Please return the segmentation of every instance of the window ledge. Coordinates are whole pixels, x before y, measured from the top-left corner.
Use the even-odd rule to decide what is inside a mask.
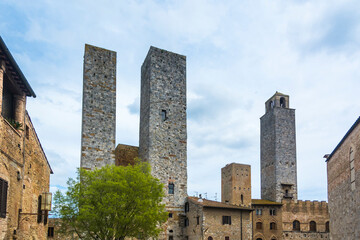
[[[12,124],[7,121],[9,120],[7,120],[2,116],[0,117],[4,120],[2,121],[5,122],[16,134],[20,137],[22,137],[22,134],[12,126]]]

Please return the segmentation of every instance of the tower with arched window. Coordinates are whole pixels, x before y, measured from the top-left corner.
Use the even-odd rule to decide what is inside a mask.
[[[278,92],[276,92],[270,99],[266,101],[265,106],[266,113],[261,118],[261,198],[269,200],[279,202],[283,199],[297,199],[297,182],[296,159],[296,145],[295,122],[295,109],[289,108],[289,96]]]

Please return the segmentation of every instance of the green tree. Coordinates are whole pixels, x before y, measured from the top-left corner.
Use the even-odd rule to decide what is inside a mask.
[[[164,195],[163,190],[163,186],[159,181],[151,175],[149,163],[139,162],[133,166],[119,166],[109,165],[102,168],[91,171],[79,170],[78,175],[76,180],[72,179],[67,180],[68,190],[64,195],[58,190],[54,196],[54,206],[53,211],[56,216],[60,218],[60,233],[75,236],[81,239],[91,239],[112,240],[123,239],[126,237],[134,237],[141,239],[158,236],[161,224],[166,221],[167,215],[165,211],[165,207],[161,202]]]

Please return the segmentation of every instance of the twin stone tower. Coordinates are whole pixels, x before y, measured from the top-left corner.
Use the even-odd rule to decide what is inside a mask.
[[[178,54],[153,47],[150,48],[141,68],[141,95],[139,148],[135,147],[135,155],[141,159],[150,163],[153,176],[159,179],[164,185],[166,194],[164,200],[167,210],[172,212],[173,216],[166,224],[168,229],[172,229],[174,239],[181,239],[182,232],[180,223],[187,195],[187,145],[186,92],[186,57]],[[81,150],[81,168],[90,169],[100,168],[108,164],[115,164],[116,102],[116,52],[85,44],[83,87],[82,135]],[[279,202],[285,197],[297,198],[296,169],[295,116],[295,109],[289,109],[289,96],[277,93],[266,102],[266,113],[261,119],[261,188],[262,198]]]

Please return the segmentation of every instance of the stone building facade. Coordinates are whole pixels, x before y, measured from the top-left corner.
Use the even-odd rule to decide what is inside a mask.
[[[326,155],[328,183],[328,192],[330,219],[330,235],[332,240],[351,240],[360,239],[360,155],[360,119],[359,117],[330,155]]]
[[[282,205],[283,204],[267,200],[257,199],[252,199],[252,206],[254,210],[252,213],[252,219],[254,239],[257,240],[277,240],[282,239],[283,230],[282,211]]]
[[[204,240],[221,239],[226,240],[235,239],[252,240],[252,223],[251,219],[252,207],[244,207],[227,203],[218,202],[195,197],[188,197],[185,207],[186,219],[185,218],[186,239],[193,240]]]
[[[26,108],[26,97],[37,97],[0,36],[0,239],[46,239],[47,231],[47,224],[48,216],[46,211],[42,211],[41,203],[44,203],[44,193],[49,193],[49,187],[50,175],[52,171],[48,162]]]
[[[86,44],[84,57],[83,90],[82,132],[81,151],[81,168],[88,169],[100,168],[106,165],[115,163],[115,142],[116,120],[116,52],[93,46]]]

